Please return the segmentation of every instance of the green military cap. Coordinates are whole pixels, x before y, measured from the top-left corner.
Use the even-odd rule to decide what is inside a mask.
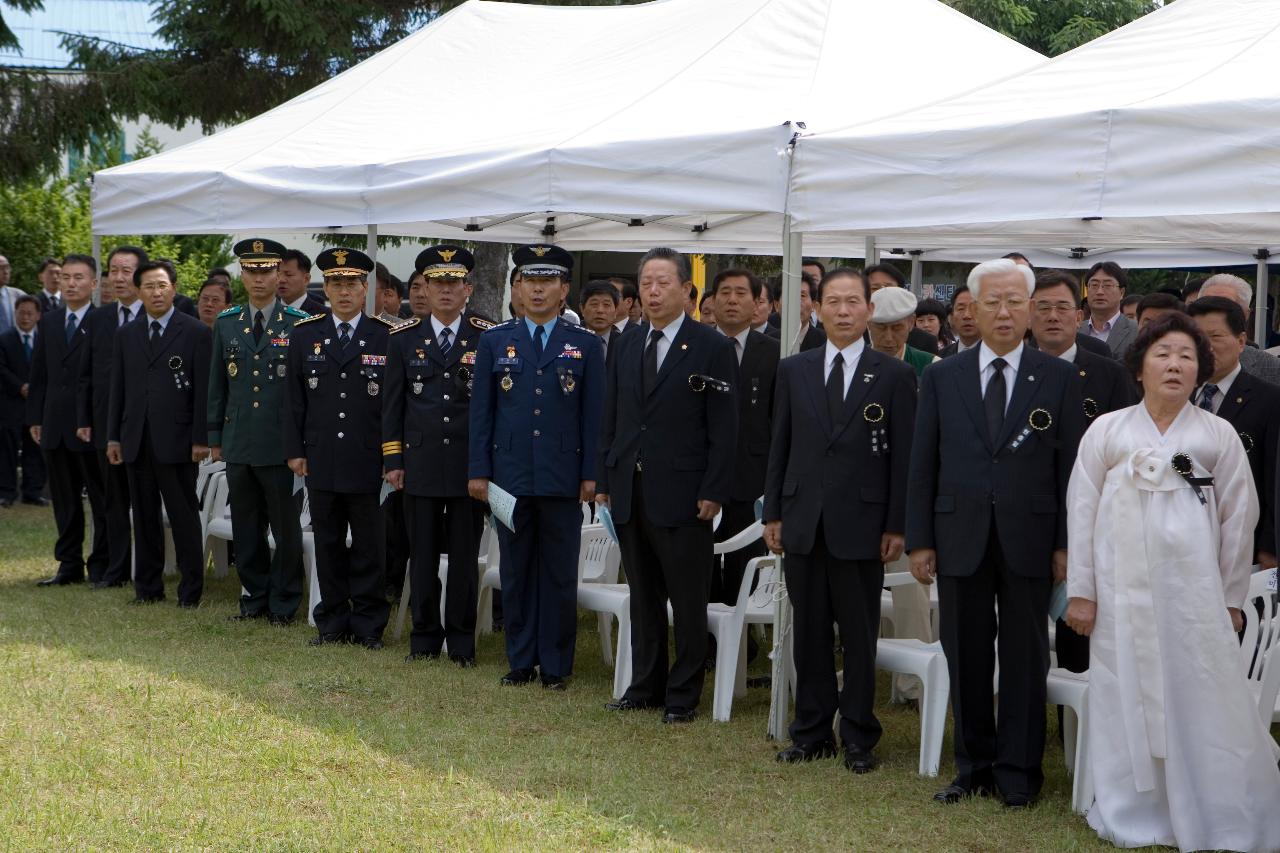
[[[260,238],[250,238],[239,241],[233,248],[233,252],[237,257],[242,268],[253,269],[272,269],[277,268],[286,249],[282,244],[272,240]]]

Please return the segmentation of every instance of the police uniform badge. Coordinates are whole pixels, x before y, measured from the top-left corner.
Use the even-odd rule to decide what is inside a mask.
[[[505,374],[499,384],[504,392],[508,392],[513,388],[514,383],[510,375]]]
[[[412,384],[412,391],[414,395],[421,395],[424,389],[424,383],[421,381],[419,376]]]
[[[377,382],[370,380],[367,385],[367,392],[369,396],[377,396],[379,392],[379,386]]]
[[[576,381],[572,372],[563,367],[558,367],[557,370],[561,387],[563,392],[566,396],[572,394],[576,388]]]
[[[238,364],[234,361],[227,362],[227,372],[229,377],[233,379],[238,375]]]

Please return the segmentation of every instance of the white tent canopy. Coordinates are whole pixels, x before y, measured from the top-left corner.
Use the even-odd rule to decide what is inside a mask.
[[[175,150],[97,173],[94,192],[94,233],[187,233],[306,228],[360,231],[375,223],[383,233],[514,242],[552,237],[571,250],[667,245],[711,251],[781,251],[790,161],[787,147],[801,122],[813,130],[894,112],[1044,62],[1043,58],[934,0],[666,0],[624,7],[543,7],[471,0],[391,48],[262,116]],[[909,35],[912,50],[905,54],[897,37]]]
[[[874,234],[895,245],[962,246],[978,241],[1018,247],[1038,246],[1263,248],[1280,244],[1280,4],[1272,0],[1181,0],[1060,57],[982,88],[883,120],[801,139],[794,166],[791,209],[796,228],[808,233]]]

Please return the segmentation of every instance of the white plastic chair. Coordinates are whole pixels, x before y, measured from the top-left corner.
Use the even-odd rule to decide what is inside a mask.
[[[229,513],[228,500],[229,488],[225,470],[212,476],[207,487],[207,499],[204,504],[205,510],[202,519],[202,534],[204,559],[206,563],[212,557],[215,577],[225,577],[229,571],[226,545],[232,538],[232,526]]]
[[[734,605],[715,602],[708,605],[708,630],[717,640],[713,701],[713,719],[718,722],[728,722],[731,718],[733,699],[746,696],[747,644],[747,624],[770,624],[773,620],[773,598],[777,585],[776,557],[764,556],[751,559],[746,566]]]
[[[630,590],[628,584],[608,583],[579,583],[577,590],[577,607],[597,613],[604,624],[616,618],[618,623],[616,652],[612,656],[614,666],[613,699],[620,699],[630,685],[632,677],[631,633],[630,628]],[[605,635],[602,628],[601,636],[603,644]]]
[[[1064,706],[1063,728],[1064,758],[1068,771],[1073,773],[1072,806],[1077,813],[1084,814],[1094,801],[1086,740],[1088,712],[1088,673],[1076,673],[1060,668],[1054,668],[1049,671],[1047,679],[1047,704]]]
[[[1276,569],[1255,572],[1251,575],[1249,590],[1244,609],[1245,627],[1241,644],[1242,664],[1251,688],[1257,697],[1262,718],[1267,725],[1280,721],[1280,710],[1277,706],[1277,694],[1280,690],[1280,657],[1273,657],[1271,653],[1280,643],[1280,621],[1277,617],[1276,594]]]
[[[480,548],[479,567],[481,575],[477,599],[477,634],[493,633],[492,613],[493,591],[501,591],[500,562],[500,538],[494,525],[502,523],[496,521],[490,522],[486,520],[487,542]]]
[[[918,773],[925,776],[936,776],[939,769],[949,695],[949,676],[941,643],[926,643],[913,639],[882,638],[877,641],[876,667],[892,673],[913,675],[921,680],[923,687],[920,700],[921,738]]]

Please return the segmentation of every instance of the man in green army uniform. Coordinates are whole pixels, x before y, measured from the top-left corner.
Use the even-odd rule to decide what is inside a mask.
[[[278,269],[285,247],[275,241],[253,238],[238,242],[232,249],[239,259],[248,301],[223,311],[214,322],[208,409],[209,439],[213,461],[226,461],[236,564],[242,588],[238,620],[268,618],[273,625],[288,625],[294,618],[303,594],[302,544],[299,511],[294,499],[293,474],[286,465],[282,432],[283,399],[290,335],[295,322],[309,316],[303,311],[284,305],[277,297]],[[274,555],[270,551],[267,538],[268,525],[276,543]]]

